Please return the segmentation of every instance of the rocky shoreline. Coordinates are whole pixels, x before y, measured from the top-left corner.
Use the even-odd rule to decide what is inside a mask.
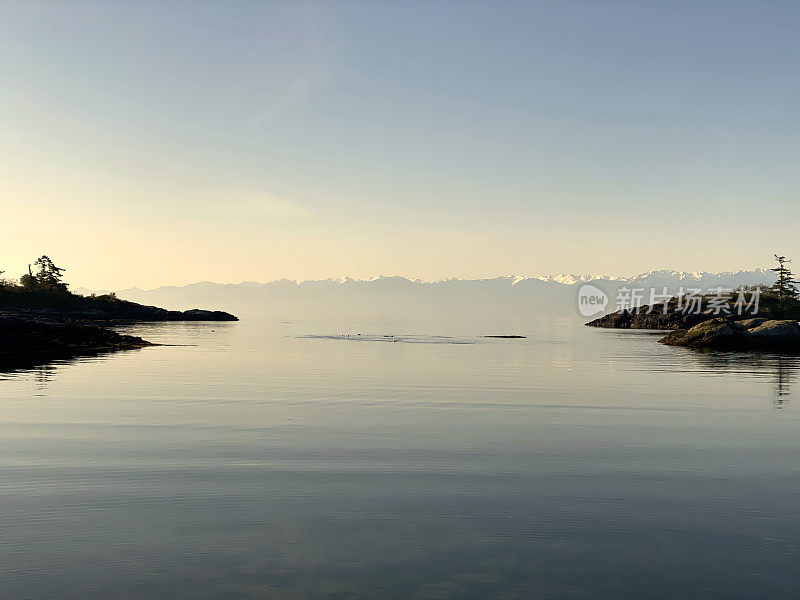
[[[635,329],[668,330],[688,328],[708,320],[713,316],[701,314],[689,314],[685,315],[678,312],[669,312],[665,314],[660,311],[647,312],[649,307],[645,306],[639,312],[626,310],[608,314],[587,323],[587,326],[603,328],[624,329]]]
[[[120,300],[112,296],[82,296],[66,293],[25,292],[14,289],[0,289],[0,370],[7,369],[28,368],[54,360],[126,350],[138,349],[156,345],[139,337],[117,333],[107,326],[141,322],[214,321],[238,321],[237,317],[227,312],[197,309],[176,311]]]
[[[685,347],[702,350],[739,351],[770,351],[800,354],[800,325],[799,321],[758,318],[735,320],[725,318],[713,318],[687,329],[676,329],[663,338],[658,342],[668,345]]]
[[[728,305],[725,310],[718,313],[708,310],[701,312],[692,311],[682,312],[675,298],[668,303],[666,313],[663,304],[653,306],[645,305],[633,310],[623,310],[607,314],[586,323],[587,326],[604,328],[665,330],[688,329],[696,325],[721,316],[731,321],[751,319],[757,315],[746,313],[738,314],[733,306]],[[778,318],[775,312],[770,307],[766,306],[759,311],[757,316],[764,319],[774,319]]]
[[[800,324],[797,320],[778,318],[776,309],[768,308],[759,312],[758,316],[733,314],[717,315],[710,311],[687,314],[673,310],[663,313],[663,305],[653,311],[649,306],[643,306],[637,311],[619,311],[605,315],[585,324],[592,327],[625,329],[672,330],[658,341],[662,344],[709,351],[736,351],[773,352],[800,354]]]
[[[26,317],[89,322],[111,323],[119,322],[190,321],[236,321],[238,317],[223,311],[195,309],[179,311],[144,305],[118,298],[113,294],[83,296],[65,291],[54,291],[46,289],[27,289],[20,286],[0,285],[0,310]]]
[[[93,325],[61,322],[39,318],[32,318],[0,312],[0,349],[5,352],[25,352],[48,351],[59,352],[108,351],[141,348],[155,344],[135,336],[121,334],[106,328]]]
[[[40,318],[35,318],[0,312],[0,370],[8,371],[30,368],[56,360],[64,360],[84,356],[94,356],[117,351],[139,349],[156,345],[137,336],[120,334],[112,330],[94,325],[62,322]]]

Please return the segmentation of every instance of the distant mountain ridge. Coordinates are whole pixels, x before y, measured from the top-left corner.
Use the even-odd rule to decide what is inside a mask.
[[[531,277],[507,276],[483,279],[449,278],[430,282],[398,276],[384,276],[360,281],[348,277],[300,281],[282,279],[264,283],[254,282],[223,284],[205,281],[181,286],[165,286],[150,290],[135,288],[116,291],[119,297],[141,303],[158,305],[177,310],[199,306],[212,306],[244,316],[272,316],[280,318],[345,318],[398,317],[426,315],[433,317],[444,312],[466,316],[478,312],[502,313],[530,316],[543,312],[555,315],[575,315],[575,300],[579,284],[591,282],[613,296],[620,287],[669,289],[673,293],[682,288],[735,288],[742,285],[771,285],[776,278],[768,268],[722,272],[692,272],[668,270],[655,270],[629,277],[605,275],[567,274]]]
[[[345,285],[368,284],[385,281],[401,281],[411,284],[427,286],[447,284],[455,282],[506,282],[513,286],[528,281],[537,281],[565,285],[595,281],[623,282],[631,284],[656,280],[664,280],[673,285],[695,283],[725,281],[735,281],[745,285],[755,285],[759,283],[772,283],[775,278],[773,273],[767,268],[760,269],[716,272],[695,272],[668,270],[653,270],[630,276],[573,274],[544,275],[527,277],[519,276],[498,276],[493,278],[473,279],[454,277],[428,281],[400,276],[379,276],[366,279],[355,279],[350,277],[330,278],[319,280],[297,280],[285,278],[263,282],[249,281],[225,284],[207,281],[196,282],[182,286],[162,286],[148,290],[136,287],[117,291],[118,295],[128,293],[150,293],[165,289],[181,289],[206,286],[231,287],[256,287],[293,285],[298,287],[331,284]],[[77,292],[86,294],[91,293],[108,293],[108,290],[98,291],[80,287]]]

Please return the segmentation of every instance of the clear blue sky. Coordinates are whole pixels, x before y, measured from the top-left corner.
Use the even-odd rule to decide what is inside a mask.
[[[66,266],[74,284],[100,288],[178,284],[204,279],[229,281],[395,274],[428,278],[569,272],[624,273],[660,268],[720,270],[764,266],[773,250],[797,256],[800,76],[800,4],[793,1],[753,2],[362,2],[84,2],[0,1],[0,189],[3,210],[0,267],[14,274],[44,251]]]

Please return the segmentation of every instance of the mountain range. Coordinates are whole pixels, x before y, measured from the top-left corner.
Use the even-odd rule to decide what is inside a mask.
[[[133,288],[116,291],[117,297],[145,304],[161,306],[169,309],[208,308],[228,311],[243,317],[271,317],[283,319],[339,319],[402,318],[410,316],[435,318],[443,314],[467,317],[474,314],[497,314],[530,317],[543,313],[558,316],[577,316],[576,301],[578,289],[587,282],[605,291],[611,299],[608,309],[614,310],[614,297],[620,287],[654,289],[660,294],[665,287],[672,294],[683,288],[709,289],[772,284],[776,278],[768,268],[730,272],[694,272],[655,270],[629,277],[572,274],[532,277],[508,276],[475,280],[454,278],[428,282],[396,276],[384,276],[366,280],[346,278],[305,281],[283,279],[264,283],[250,282],[227,284],[200,282],[182,286],[165,286],[150,290]],[[80,294],[91,290],[79,289]]]

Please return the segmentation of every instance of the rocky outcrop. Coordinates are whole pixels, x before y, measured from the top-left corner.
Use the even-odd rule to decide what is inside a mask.
[[[184,311],[168,311],[169,315],[177,312],[177,318],[170,318],[166,320],[198,321],[238,321],[237,317],[229,313],[223,311],[198,309],[192,309]]]
[[[227,312],[198,309],[193,309],[185,311],[172,311],[161,308],[141,305],[125,302],[114,302],[104,306],[65,308],[60,307],[50,308],[13,308],[6,310],[25,318],[36,318],[108,324],[126,322],[196,321],[238,321],[237,317]]]
[[[40,319],[25,318],[14,315],[0,314],[0,352],[65,351],[73,351],[90,350],[95,351],[139,348],[154,345],[139,337],[120,334],[111,330],[96,326],[65,323]]]
[[[716,318],[701,323],[688,329],[677,329],[658,341],[667,345],[683,346],[697,349],[702,348],[725,349],[732,348],[735,344],[739,327],[724,318]]]
[[[11,370],[19,368],[28,368],[57,359],[68,359],[80,356],[88,356],[123,350],[137,349],[155,345],[139,337],[121,334],[101,327],[60,322],[39,318],[22,317],[16,314],[0,313],[0,370]]]
[[[121,300],[112,295],[102,296],[82,296],[64,292],[33,290],[8,285],[0,287],[0,370],[28,368],[56,359],[63,359],[145,347],[153,344],[135,336],[123,335],[101,326],[135,322],[172,321],[238,321],[237,317],[227,312],[196,309],[184,311],[173,311]]]
[[[768,342],[775,340],[800,340],[800,325],[797,321],[789,320],[769,320],[745,329],[746,338],[750,340],[758,340]]]
[[[770,320],[762,318],[756,318],[737,321],[729,318],[714,318],[687,329],[680,329],[673,331],[659,341],[663,344],[705,350],[755,350],[800,353],[800,323],[793,320]]]
[[[752,314],[746,313],[739,315],[732,304],[727,305],[723,314],[710,310],[706,310],[702,312],[691,311],[683,312],[677,303],[677,298],[673,298],[668,303],[666,313],[663,304],[653,305],[645,305],[636,310],[623,310],[608,314],[586,323],[587,326],[607,328],[666,330],[689,329],[700,323],[717,318],[723,317],[729,320],[743,321],[752,319]],[[763,305],[759,313],[762,320],[775,318],[771,309]]]
[[[18,286],[0,286],[0,311],[17,314],[23,317],[83,321],[105,323],[137,321],[141,322],[164,321],[238,321],[237,317],[224,311],[195,309],[184,311],[175,311],[118,299],[114,295],[94,296],[84,296],[68,293],[56,293],[38,290],[27,290]]]
[[[656,309],[649,313],[649,306],[644,306],[638,312],[625,310],[605,315],[585,324],[589,326],[605,328],[630,329],[641,329],[664,330],[687,328],[712,318],[712,315],[700,314],[683,314],[679,312],[670,311],[664,314],[662,309]]]

